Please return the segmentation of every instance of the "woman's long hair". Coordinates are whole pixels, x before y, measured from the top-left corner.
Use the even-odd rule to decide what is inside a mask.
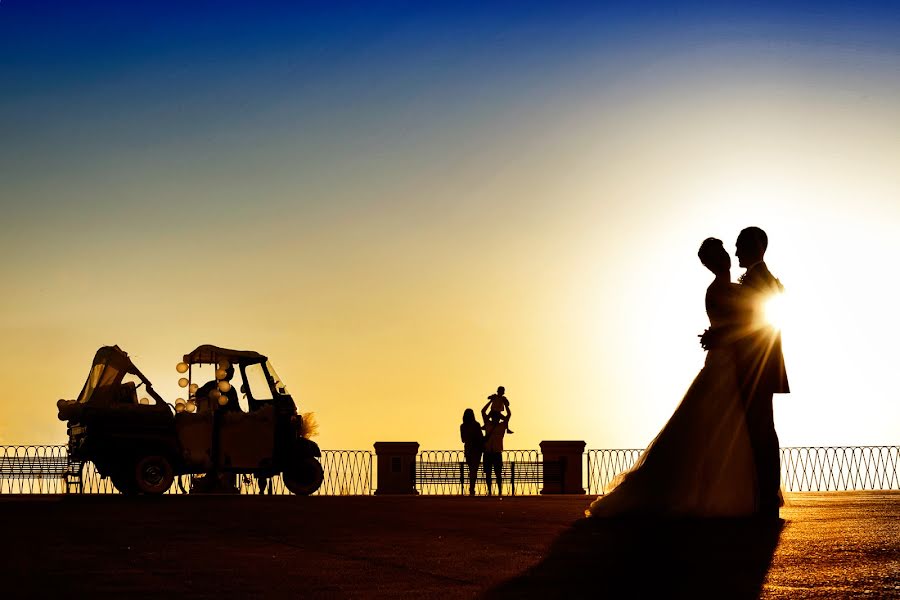
[[[463,423],[477,423],[474,413],[473,409],[469,408],[464,411],[462,419]]]

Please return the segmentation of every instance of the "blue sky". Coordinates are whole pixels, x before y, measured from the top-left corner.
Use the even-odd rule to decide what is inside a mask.
[[[782,408],[784,438],[798,443],[888,441],[887,425],[867,433],[864,425],[897,413],[888,381],[897,350],[888,344],[871,355],[825,354],[813,316],[847,313],[834,327],[843,346],[863,345],[872,327],[900,334],[900,323],[886,307],[894,292],[868,257],[900,261],[889,227],[898,222],[897,139],[900,62],[900,8],[890,3],[492,3],[54,2],[2,0],[0,8],[0,272],[8,292],[0,301],[0,330],[7,341],[0,374],[43,412],[39,420],[14,401],[0,404],[0,439],[45,441],[59,436],[52,400],[76,393],[96,346],[116,342],[139,356],[150,379],[168,382],[176,358],[202,342],[267,351],[308,408],[319,413],[325,446],[362,447],[369,443],[368,406],[382,407],[381,437],[401,440],[419,433],[407,418],[425,403],[434,423],[450,422],[501,382],[518,403],[526,447],[549,437],[583,439],[593,446],[644,445],[670,412],[703,359],[693,337],[704,325],[701,300],[707,274],[696,263],[696,244],[709,234],[729,238],[750,220],[771,231],[773,270],[807,303],[838,264],[867,296],[830,294],[796,329],[806,335],[794,360],[796,402]],[[852,392],[862,397],[858,427],[842,428],[841,398]],[[418,441],[430,446],[455,444],[454,427],[433,427]],[[562,397],[583,416],[584,427],[547,408],[548,399]],[[827,385],[813,376],[824,365],[846,376]],[[850,231],[852,252],[827,244]],[[820,425],[805,417],[814,409],[828,415]],[[670,303],[652,304],[661,287]],[[646,364],[660,372],[644,378]]]

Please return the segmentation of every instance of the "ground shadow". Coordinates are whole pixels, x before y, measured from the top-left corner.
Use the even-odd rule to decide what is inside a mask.
[[[697,520],[597,519],[582,519],[567,530],[554,542],[544,560],[524,573],[489,590],[483,597],[491,599],[508,598],[696,598],[700,597],[741,599],[758,598],[784,525],[782,520],[743,519]]]

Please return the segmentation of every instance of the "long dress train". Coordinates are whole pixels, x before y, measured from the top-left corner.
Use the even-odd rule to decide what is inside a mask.
[[[587,516],[610,517],[631,515],[705,517],[736,517],[752,515],[756,511],[757,495],[756,471],[743,409],[741,404],[734,359],[730,348],[709,350],[704,365],[670,419],[631,469],[615,479],[605,494],[597,498],[586,511]],[[719,314],[716,307],[725,304],[710,300],[715,291],[711,285],[707,295],[708,313],[713,324],[728,315]],[[723,292],[726,296],[733,293],[734,288],[730,286]]]

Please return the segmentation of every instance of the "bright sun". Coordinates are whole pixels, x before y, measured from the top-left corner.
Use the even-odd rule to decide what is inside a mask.
[[[786,324],[787,314],[787,305],[785,296],[782,292],[781,294],[776,294],[766,301],[764,308],[765,320],[774,327],[779,330]]]

